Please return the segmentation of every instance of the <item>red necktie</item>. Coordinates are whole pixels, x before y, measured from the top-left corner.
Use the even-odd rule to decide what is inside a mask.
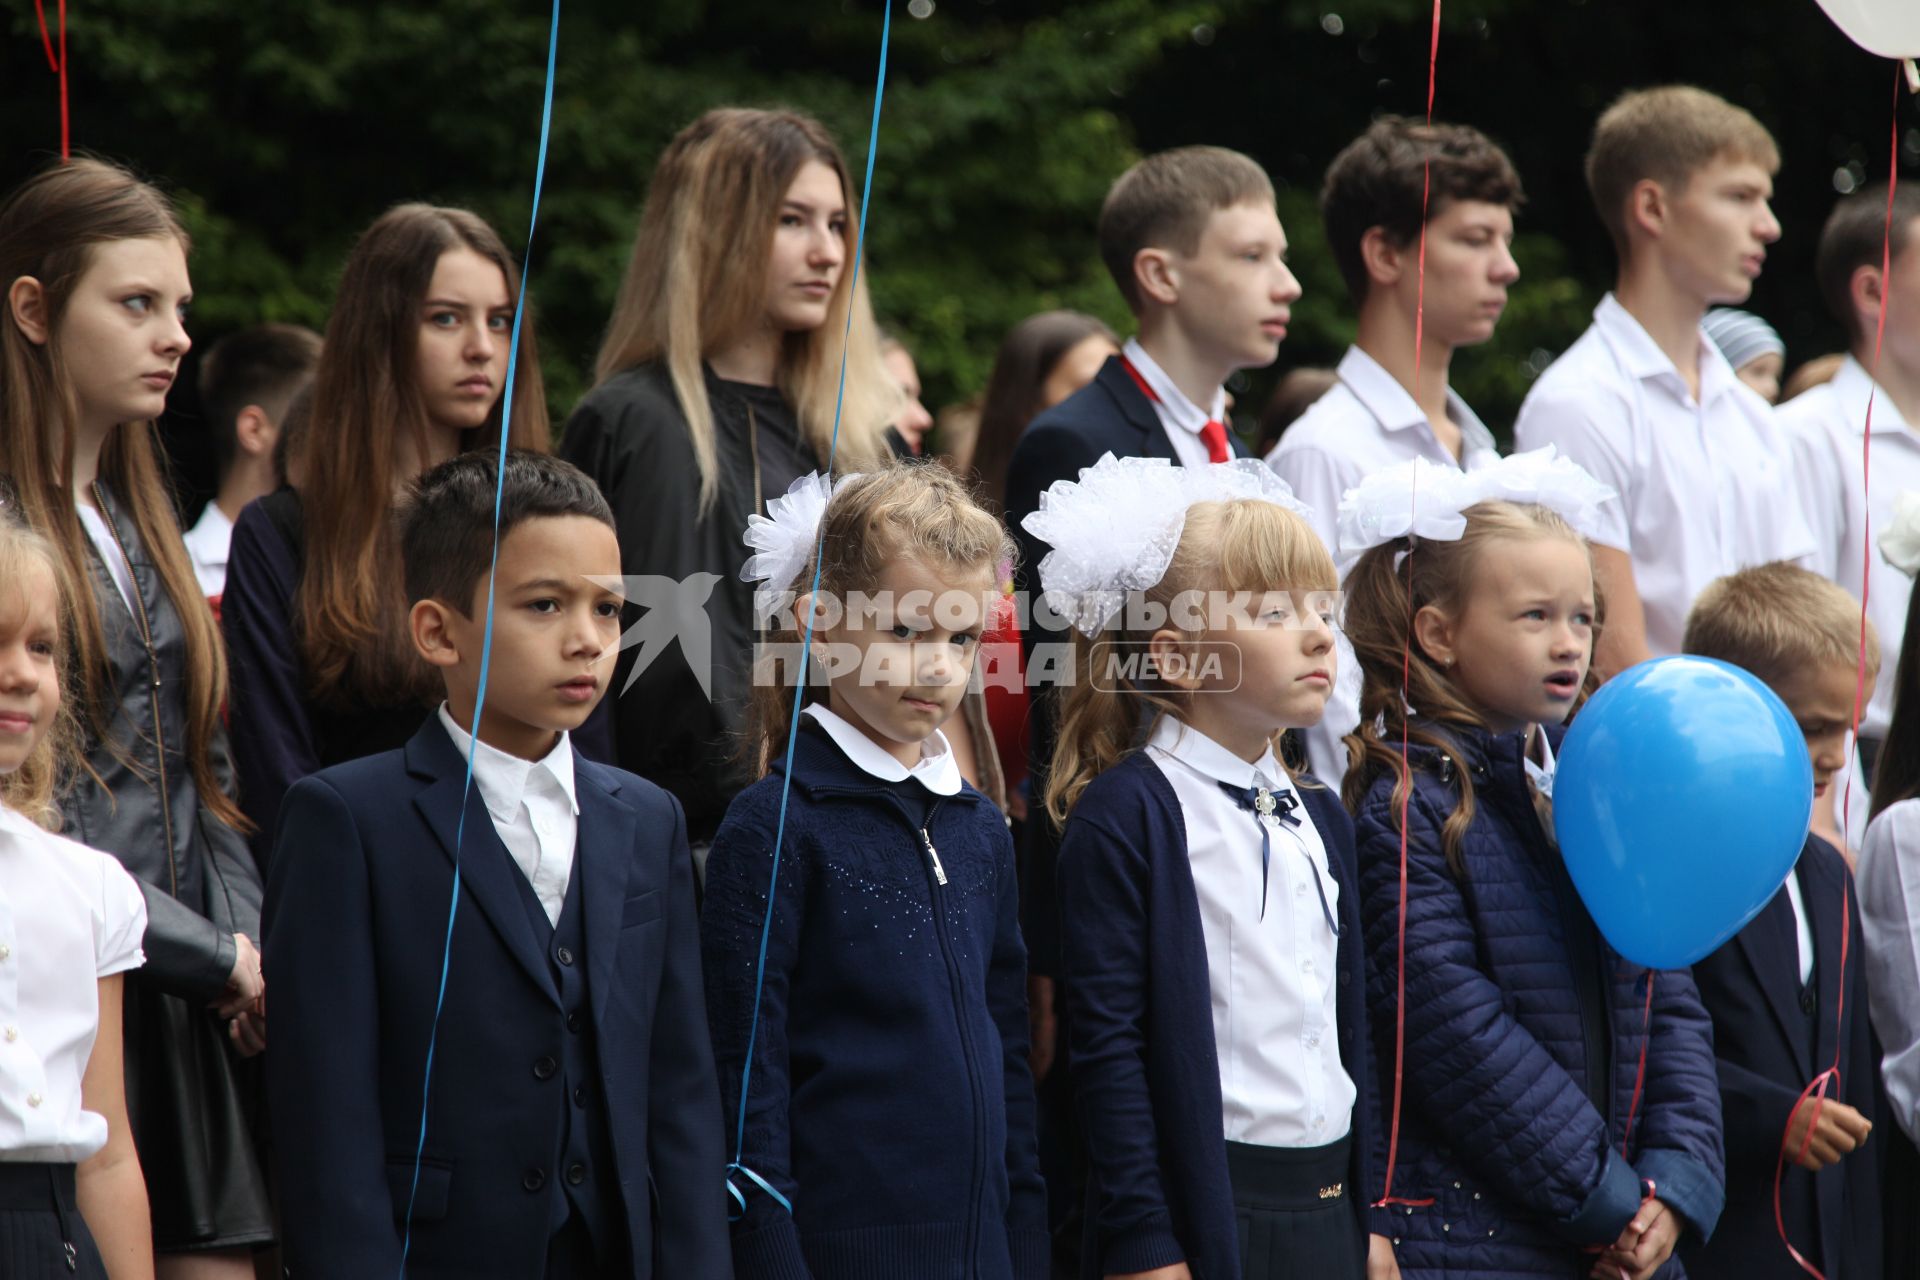
[[[1219,463],[1228,461],[1231,455],[1228,446],[1226,429],[1223,423],[1217,420],[1206,422],[1200,433],[1200,437],[1208,448],[1210,462]]]

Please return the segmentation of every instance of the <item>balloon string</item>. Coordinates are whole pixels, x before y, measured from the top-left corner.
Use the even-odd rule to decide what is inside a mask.
[[[1397,941],[1395,1055],[1388,1146],[1382,1196],[1373,1207],[1395,1204],[1417,1207],[1434,1204],[1433,1198],[1414,1200],[1394,1196],[1393,1187],[1404,1092],[1405,1042],[1406,930],[1408,905],[1408,833],[1412,778],[1408,759],[1410,732],[1406,708],[1409,702],[1413,616],[1412,567],[1414,540],[1410,535],[1404,565],[1408,587],[1408,617],[1403,646],[1401,738]],[[1431,188],[1431,158],[1424,162],[1414,342],[1414,389],[1418,390],[1424,328],[1424,290],[1428,211]],[[1431,22],[1426,120],[1431,128],[1436,88],[1442,2],[1434,0]],[[1417,467],[1410,488],[1410,519],[1417,506]]]
[[[44,0],[35,0],[36,15],[50,71],[58,76],[61,132],[61,154],[63,162],[70,158],[70,129],[67,46],[66,0],[58,0],[57,15],[58,50],[56,55],[54,36],[50,33],[45,12]]]
[[[1643,1032],[1634,1087],[1626,1120],[1621,1150],[1622,1157],[1630,1160],[1630,1141],[1638,1106],[1643,1096],[1651,1031],[1651,1015],[1653,998],[1654,970],[1648,969],[1644,976],[1646,991],[1643,1019]]]

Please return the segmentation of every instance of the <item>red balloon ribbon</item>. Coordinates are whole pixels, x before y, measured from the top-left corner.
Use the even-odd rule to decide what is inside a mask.
[[[1407,759],[1411,734],[1403,712],[1402,734],[1397,943],[1395,1055],[1388,1151],[1382,1196],[1371,1207],[1394,1205],[1422,1207],[1434,1204],[1434,1198],[1410,1199],[1393,1195],[1393,1183],[1402,1110],[1405,1054],[1405,993],[1406,959],[1405,943],[1408,897],[1408,820],[1412,781]],[[1415,325],[1414,377],[1417,386],[1422,350],[1424,319],[1424,288],[1427,213],[1431,186],[1430,158],[1423,166],[1422,218],[1418,252],[1418,277]],[[1441,23],[1441,0],[1434,0],[1432,12],[1426,120],[1431,127],[1437,79],[1437,60]],[[1409,688],[1413,600],[1409,591],[1409,617],[1403,653],[1402,701],[1404,706]],[[1415,474],[1409,501],[1417,507],[1417,470]],[[1411,583],[1412,542],[1410,538],[1406,568]]]
[[[70,157],[70,131],[66,29],[66,0],[57,0],[57,28],[58,50],[56,55],[54,35],[49,31],[43,0],[35,0],[35,9],[50,70],[58,76],[61,126],[61,154],[63,162]]]

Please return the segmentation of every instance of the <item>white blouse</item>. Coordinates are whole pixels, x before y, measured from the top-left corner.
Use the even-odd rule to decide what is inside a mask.
[[[106,1118],[82,1109],[82,1081],[99,1026],[97,979],[140,966],[147,911],[140,887],[115,858],[43,830],[15,812],[0,807],[0,1161],[78,1163],[96,1154],[108,1141]]]
[[[1866,981],[1871,1019],[1883,1047],[1882,1076],[1899,1125],[1909,1138],[1920,1142],[1920,931],[1920,799],[1908,799],[1888,807],[1869,824],[1860,856],[1856,879],[1866,951]]]

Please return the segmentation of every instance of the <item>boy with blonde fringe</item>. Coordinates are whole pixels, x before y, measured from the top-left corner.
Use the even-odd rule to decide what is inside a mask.
[[[1787,1280],[1804,1274],[1781,1243],[1774,1217],[1774,1177],[1784,1141],[1788,1164],[1781,1174],[1779,1212],[1791,1243],[1826,1276],[1878,1278],[1882,1273],[1881,1197],[1874,1154],[1863,1151],[1879,1110],[1878,1062],[1867,1012],[1861,915],[1851,872],[1839,849],[1809,831],[1798,863],[1774,898],[1736,937],[1692,969],[1711,1018],[1725,1122],[1726,1206],[1710,1241],[1682,1252],[1692,1280]],[[1743,666],[1777,693],[1803,729],[1819,805],[1844,776],[1861,654],[1860,604],[1844,589],[1807,570],[1777,561],[1723,577],[1703,590],[1686,623],[1685,652]],[[1838,1063],[1841,1077],[1821,1104],[1799,1095],[1816,1074]],[[1864,656],[1866,688],[1871,688],[1880,664],[1879,642],[1869,625]],[[1855,802],[1864,808],[1868,797],[1856,786]]]
[[[1594,563],[1609,615],[1594,665],[1604,676],[1679,647],[1688,610],[1709,581],[1753,564],[1805,558],[1815,551],[1789,475],[1787,441],[1763,398],[1742,383],[1700,326],[1709,306],[1745,303],[1780,227],[1768,205],[1780,156],[1773,138],[1750,113],[1696,87],[1669,86],[1626,93],[1600,117],[1586,160],[1587,184],[1620,258],[1616,286],[1596,308],[1590,329],[1542,375],[1524,402],[1514,430],[1520,451],[1552,444],[1620,494],[1594,541]]]

